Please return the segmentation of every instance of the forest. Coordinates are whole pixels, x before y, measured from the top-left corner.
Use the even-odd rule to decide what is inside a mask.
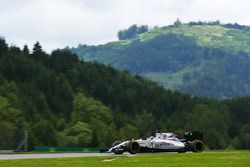
[[[250,149],[250,97],[241,97],[223,100],[216,100],[211,98],[191,96],[177,91],[168,90],[154,82],[141,77],[126,70],[117,70],[110,66],[95,62],[87,62],[77,57],[77,55],[67,50],[56,50],[49,54],[44,51],[38,41],[31,50],[26,46],[22,48],[14,46],[8,46],[4,38],[0,38],[0,148],[4,149],[4,146],[8,145],[8,135],[15,135],[14,131],[21,131],[25,129],[29,131],[29,149],[33,150],[35,146],[77,146],[108,147],[113,141],[150,136],[157,130],[174,132],[178,134],[188,130],[198,130],[204,133],[207,149]]]

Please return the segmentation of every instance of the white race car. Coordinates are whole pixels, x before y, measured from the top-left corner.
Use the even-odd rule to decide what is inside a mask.
[[[116,154],[121,154],[125,152],[128,152],[132,154],[140,153],[145,152],[180,152],[178,153],[189,151],[198,152],[202,152],[204,149],[203,134],[199,132],[186,132],[184,136],[177,136],[173,133],[156,133],[155,136],[152,136],[146,139],[130,140],[122,142],[117,141],[113,143],[111,148],[107,150],[109,151],[107,152],[112,152]]]

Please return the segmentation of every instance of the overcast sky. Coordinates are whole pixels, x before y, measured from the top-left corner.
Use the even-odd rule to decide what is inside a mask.
[[[162,26],[172,24],[178,17],[182,22],[197,21],[210,21],[219,20],[224,23],[235,22],[246,25],[250,25],[250,0],[0,0],[0,36],[4,37],[10,45],[16,45],[22,47],[25,43],[31,48],[36,41],[40,41],[44,49],[49,52],[54,49],[59,48],[63,48],[66,46],[76,46],[80,43],[83,44],[94,45],[116,40],[116,35],[118,30],[126,28],[133,24],[146,24],[151,27],[156,26]]]

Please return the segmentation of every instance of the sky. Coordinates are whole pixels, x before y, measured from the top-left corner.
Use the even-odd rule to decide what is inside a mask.
[[[212,21],[219,20],[223,23],[237,23],[245,25],[250,25],[250,12],[249,8],[250,4],[250,0],[0,0],[0,36],[4,37],[8,44],[21,47],[27,44],[31,50],[36,41],[40,42],[44,50],[48,52],[58,48],[63,48],[67,46],[71,47],[75,47],[79,44],[96,45],[105,43],[117,40],[117,32],[122,29],[128,28],[132,24],[143,25],[147,25],[150,27],[171,25],[178,17],[182,22],[197,21]]]

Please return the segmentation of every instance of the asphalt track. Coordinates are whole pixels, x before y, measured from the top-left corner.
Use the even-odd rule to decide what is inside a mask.
[[[102,156],[116,156],[115,154],[109,153],[53,153],[49,154],[0,154],[0,160],[6,160],[23,159],[32,159],[49,158],[58,158],[75,157],[85,157]],[[132,156],[129,154],[125,154],[123,155]]]
[[[59,158],[76,157],[88,157],[105,156],[135,156],[139,154],[131,154],[127,152],[125,152],[125,153],[117,155],[113,153],[57,153],[33,154],[0,154],[0,160],[7,160],[24,159],[34,159],[51,158]],[[174,154],[177,152],[160,152],[158,153],[139,153],[142,154]]]

